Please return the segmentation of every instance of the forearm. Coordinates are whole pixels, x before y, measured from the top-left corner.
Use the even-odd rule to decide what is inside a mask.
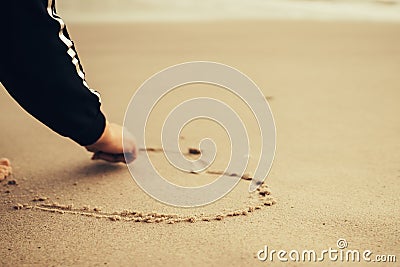
[[[100,110],[100,100],[98,94],[87,85],[79,59],[75,49],[62,22],[55,14],[50,1],[32,0],[28,1],[4,1],[1,5],[1,34],[5,37],[1,44],[0,77],[1,81],[10,94],[29,113],[56,132],[71,139],[84,146],[93,144],[102,136],[106,123],[105,117]]]

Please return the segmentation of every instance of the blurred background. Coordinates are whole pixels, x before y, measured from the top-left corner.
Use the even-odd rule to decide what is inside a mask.
[[[317,20],[345,20],[368,21],[387,21],[400,22],[400,0],[394,0],[272,0],[204,0],[200,1],[192,0],[87,0],[69,0],[67,1],[57,1],[58,11],[67,21],[86,22],[99,22],[154,21],[181,21],[251,19],[294,19]]]

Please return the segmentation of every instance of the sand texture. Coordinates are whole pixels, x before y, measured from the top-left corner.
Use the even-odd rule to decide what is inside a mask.
[[[147,153],[159,172],[178,184],[185,186],[203,185],[212,181],[224,172],[230,150],[229,141],[221,126],[205,121],[196,121],[184,128],[178,141],[187,158],[196,159],[199,141],[208,135],[218,144],[218,156],[208,171],[200,174],[182,174],[165,161],[159,136],[164,114],[187,97],[208,96],[223,100],[236,108],[243,117],[251,138],[251,155],[248,169],[236,188],[223,199],[202,208],[182,209],[164,205],[150,197],[139,188],[131,177],[126,166],[90,161],[90,154],[69,140],[56,135],[25,112],[9,97],[5,90],[0,89],[0,157],[9,158],[13,172],[0,182],[0,266],[98,265],[125,266],[253,266],[271,264],[258,262],[256,253],[266,245],[273,249],[310,249],[319,250],[335,247],[338,238],[346,238],[350,249],[369,249],[378,254],[395,254],[400,262],[400,115],[400,24],[390,23],[259,21],[232,22],[100,24],[70,24],[69,29],[85,68],[89,85],[102,93],[103,107],[111,121],[121,123],[130,98],[143,81],[164,68],[179,63],[196,60],[217,61],[237,68],[253,79],[261,88],[273,111],[277,129],[277,148],[275,161],[269,176],[261,188],[252,194],[247,191],[260,151],[260,135],[250,113],[239,100],[222,89],[204,85],[185,86],[163,99],[151,115],[147,131],[148,151],[141,149],[139,157]],[[309,266],[302,263],[285,263],[273,262],[274,266]],[[346,266],[351,264],[326,261],[321,264],[328,266]],[[399,262],[382,264],[376,266],[395,266]]]

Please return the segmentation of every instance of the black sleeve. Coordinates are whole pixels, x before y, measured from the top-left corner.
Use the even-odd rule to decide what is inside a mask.
[[[40,121],[61,135],[68,137],[82,145],[91,145],[99,139],[105,128],[105,118],[100,109],[100,97],[97,92],[89,88],[85,80],[84,73],[74,46],[68,35],[64,22],[56,15],[54,0],[3,0],[0,5],[0,32],[1,36],[0,63],[0,81],[13,98],[28,112]]]

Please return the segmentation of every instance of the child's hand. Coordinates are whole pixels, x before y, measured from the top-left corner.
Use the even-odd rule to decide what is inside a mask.
[[[119,125],[107,122],[105,129],[102,135],[99,140],[95,143],[86,147],[87,151],[94,152],[92,159],[97,160],[99,159],[111,162],[123,162],[130,163],[136,159],[137,155],[137,149],[135,140],[132,135],[125,136],[125,148],[127,152],[124,158],[123,145],[123,138],[122,136],[123,128]]]

